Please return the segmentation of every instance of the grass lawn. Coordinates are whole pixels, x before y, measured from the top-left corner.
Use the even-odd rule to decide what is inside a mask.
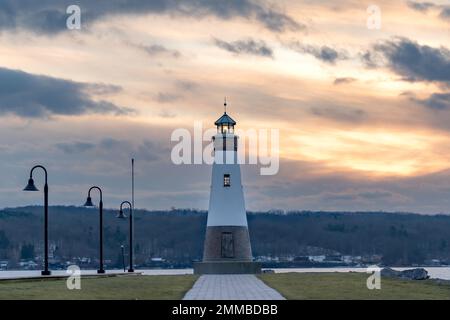
[[[284,273],[282,274],[263,274],[260,277],[264,282],[281,293],[286,299],[376,299],[450,299],[450,285],[438,285],[433,280],[413,281],[383,278],[381,280],[381,290],[369,290],[366,286],[366,281],[370,274],[350,273]]]
[[[0,299],[49,299],[53,300],[70,299],[76,299],[80,300],[91,299],[158,299],[162,300],[167,299],[181,299],[187,291],[191,288],[197,277],[193,275],[175,275],[139,276],[134,276],[99,277],[91,278],[81,278],[81,290],[67,290],[66,279],[52,279],[0,281]]]

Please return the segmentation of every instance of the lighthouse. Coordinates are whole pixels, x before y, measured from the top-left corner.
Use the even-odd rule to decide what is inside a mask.
[[[240,166],[238,162],[238,137],[234,131],[236,123],[226,112],[227,105],[225,100],[225,113],[214,123],[217,128],[217,133],[213,136],[214,152],[214,161],[212,168],[211,188],[204,246],[203,261],[194,264],[194,274],[249,274],[261,272],[261,267],[259,263],[253,262],[250,240],[247,221],[241,176]]]

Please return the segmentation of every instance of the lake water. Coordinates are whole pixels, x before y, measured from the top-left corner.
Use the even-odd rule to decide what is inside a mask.
[[[281,268],[279,269],[273,269],[276,273],[297,272],[305,273],[310,272],[360,272],[365,273],[367,268],[295,268],[291,269],[287,268]],[[430,278],[437,279],[441,279],[450,280],[450,267],[425,267],[429,274]],[[404,271],[402,270],[413,269],[411,268],[392,268],[395,270]]]
[[[365,273],[367,268],[274,268],[275,273],[298,272],[302,273],[313,272],[315,273],[320,272],[360,272]],[[135,270],[145,275],[174,275],[193,274],[193,269],[145,269],[141,270]],[[36,277],[40,275],[40,271],[0,271],[0,279]],[[450,267],[425,267],[429,274],[430,278],[450,280]],[[82,270],[82,275],[96,275],[96,270]],[[64,270],[51,271],[53,275],[59,275],[61,276],[68,275]],[[124,273],[123,270],[107,270],[107,273]],[[412,268],[392,268],[396,270],[403,270],[410,269]]]

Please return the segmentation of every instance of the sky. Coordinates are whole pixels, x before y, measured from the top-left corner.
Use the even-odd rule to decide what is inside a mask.
[[[169,138],[177,127],[193,131],[194,121],[200,121],[205,129],[211,128],[223,112],[223,98],[227,97],[229,114],[236,120],[238,129],[278,129],[280,133],[280,169],[276,175],[262,176],[257,165],[242,165],[242,172],[247,210],[272,210],[403,211],[429,214],[450,212],[450,1],[355,1],[290,0],[276,1],[234,0],[221,1],[203,0],[136,0],[84,1],[46,0],[40,1],[0,0],[0,208],[42,203],[42,194],[22,192],[32,166],[43,163],[49,171],[50,204],[82,205],[90,185],[103,187],[105,207],[113,208],[130,197],[130,157],[136,157],[136,207],[151,209],[190,208],[208,209],[211,165],[174,165],[169,157],[174,144]],[[81,28],[73,30],[66,28],[67,8],[77,4],[81,10]],[[380,29],[367,26],[377,16],[381,18]],[[36,184],[42,189],[43,174],[35,171]],[[368,9],[372,4],[379,8],[377,15]]]

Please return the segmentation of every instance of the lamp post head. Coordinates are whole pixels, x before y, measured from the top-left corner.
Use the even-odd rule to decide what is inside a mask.
[[[88,196],[84,205],[84,206],[89,207],[94,207],[94,205],[90,196]]]
[[[34,183],[34,182],[33,178],[30,177],[28,181],[28,182],[27,186],[22,190],[24,191],[39,191],[36,187]]]
[[[127,217],[122,209],[121,208],[119,212],[116,217],[117,218],[122,219],[126,219]]]

